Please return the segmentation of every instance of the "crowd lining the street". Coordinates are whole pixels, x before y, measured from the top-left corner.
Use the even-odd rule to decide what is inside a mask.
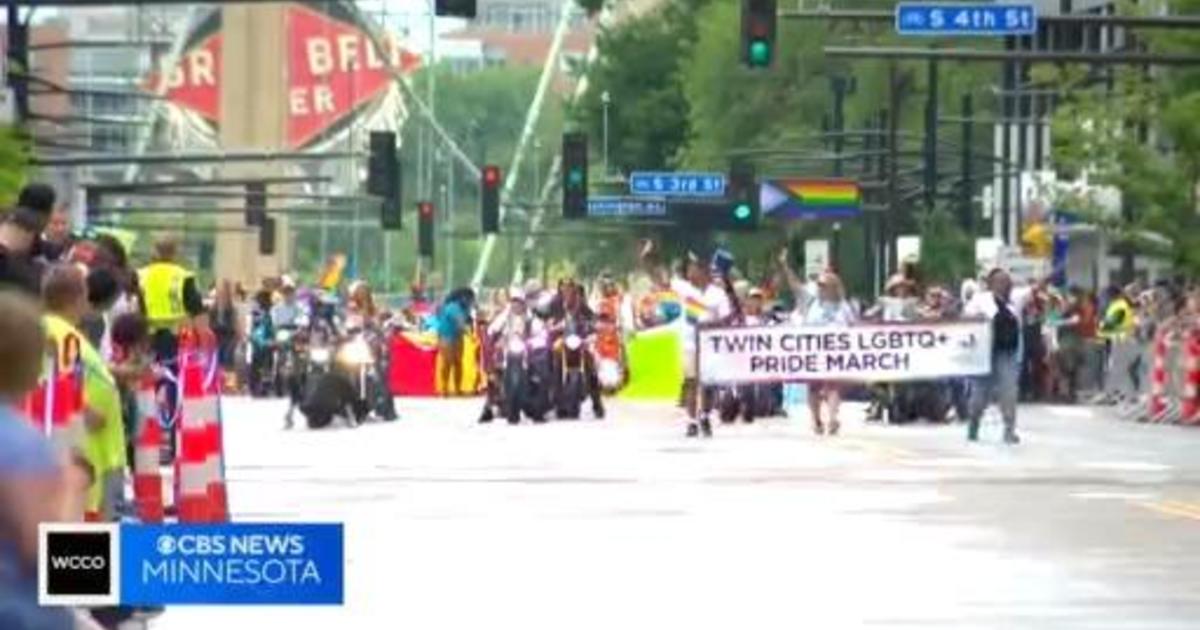
[[[1016,405],[1019,400],[1139,405],[1147,390],[1151,341],[1161,329],[1200,326],[1200,288],[1183,280],[1110,287],[1100,295],[1043,281],[1016,283],[998,268],[953,287],[923,281],[918,264],[908,263],[887,282],[882,295],[869,304],[850,298],[833,269],[803,278],[793,271],[787,251],[781,252],[775,272],[755,282],[738,274],[731,256],[719,249],[710,256],[689,254],[674,271],[657,258],[657,247],[646,241],[637,255],[642,274],[632,277],[628,288],[606,273],[587,286],[568,278],[552,289],[536,281],[487,293],[479,301],[470,289],[457,289],[437,301],[420,286],[396,309],[379,304],[366,282],[352,282],[344,291],[319,289],[285,277],[269,280],[252,293],[226,280],[203,293],[194,276],[176,263],[178,245],[166,238],[155,245],[155,260],[137,273],[120,241],[109,234],[74,235],[52,189],[35,183],[23,190],[18,206],[0,218],[0,441],[0,593],[0,629],[108,627],[138,611],[45,609],[36,605],[37,522],[118,519],[128,510],[125,480],[137,418],[132,385],[155,365],[169,365],[178,352],[177,335],[162,322],[163,315],[212,332],[232,391],[258,392],[269,360],[274,329],[290,326],[327,304],[340,320],[364,327],[387,322],[397,330],[430,330],[436,334],[441,358],[441,391],[451,394],[478,393],[462,381],[464,337],[475,334],[480,340],[480,364],[487,369],[494,342],[514,315],[530,309],[551,324],[579,316],[600,327],[594,352],[621,362],[622,337],[665,325],[678,325],[685,383],[680,398],[689,416],[688,436],[711,435],[712,394],[698,383],[694,347],[696,326],[749,325],[847,326],[860,321],[905,322],[981,317],[993,321],[993,374],[977,381],[954,407],[969,427],[968,438],[978,439],[980,415],[991,398],[998,400],[1005,423],[1005,441],[1017,443]],[[70,448],[58,451],[19,408],[42,375],[49,341],[56,357],[68,337],[80,339],[86,405],[84,437]],[[838,434],[842,384],[810,382],[808,402],[816,433]],[[620,379],[589,366],[595,415],[604,416],[598,391],[619,389]],[[875,387],[871,415],[878,417],[886,406],[887,387]],[[161,296],[142,284],[170,286]]]

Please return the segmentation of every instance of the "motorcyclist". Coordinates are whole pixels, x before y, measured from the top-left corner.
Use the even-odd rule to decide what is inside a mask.
[[[491,343],[487,344],[495,349],[494,353],[498,355],[506,351],[504,340],[514,335],[525,338],[545,331],[545,322],[541,318],[533,316],[532,310],[528,307],[526,292],[520,287],[514,287],[509,292],[509,301],[500,313],[493,317],[486,329],[486,334]],[[502,361],[494,360],[489,363],[494,367],[488,375],[487,393],[479,423],[491,422],[495,416],[495,407],[499,405],[502,393],[500,389]]]
[[[285,276],[282,281],[280,292],[281,300],[271,308],[270,313],[273,324],[276,330],[295,329],[303,313],[303,309],[296,296],[297,292],[294,282],[289,278]]]
[[[553,328],[560,339],[572,332],[585,339],[593,335],[596,329],[596,314],[588,307],[581,285],[569,278],[560,283],[558,295],[552,304],[550,319]],[[586,351],[582,354],[585,379],[591,400],[593,414],[598,419],[604,419],[605,412],[596,366],[596,361],[591,351]],[[561,383],[563,374],[559,373],[561,365],[555,361],[556,376],[555,383]]]

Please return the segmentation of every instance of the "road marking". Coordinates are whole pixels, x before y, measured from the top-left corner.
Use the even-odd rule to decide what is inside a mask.
[[[915,458],[919,455],[914,451],[873,440],[860,437],[836,437],[832,438],[838,442],[857,449],[882,456],[888,459],[894,460]]]
[[[1164,514],[1177,517],[1200,521],[1200,504],[1168,500],[1147,502],[1145,501],[1137,502],[1137,504],[1147,509]]]
[[[1096,462],[1086,462],[1078,464],[1079,468],[1123,471],[1134,472],[1163,472],[1171,470],[1170,466],[1151,462],[1139,461],[1098,461]]]

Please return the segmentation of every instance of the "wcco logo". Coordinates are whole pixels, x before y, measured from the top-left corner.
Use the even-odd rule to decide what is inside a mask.
[[[119,531],[116,524],[72,524],[45,524],[40,527],[39,556],[39,602],[44,605],[88,606],[115,604],[118,600],[117,575]]]

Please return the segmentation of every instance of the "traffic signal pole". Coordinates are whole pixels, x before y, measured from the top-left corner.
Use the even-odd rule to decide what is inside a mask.
[[[557,70],[557,63],[565,36],[569,28],[570,20],[576,9],[574,4],[567,3],[562,5],[559,22],[553,36],[548,54],[543,66],[536,92],[527,112],[525,123],[501,193],[501,223],[503,223],[506,207],[503,202],[512,196],[518,182],[522,160],[538,124],[544,99],[549,89],[551,80]],[[485,237],[484,242],[470,285],[477,290],[481,287],[495,247],[496,235],[492,234]]]

